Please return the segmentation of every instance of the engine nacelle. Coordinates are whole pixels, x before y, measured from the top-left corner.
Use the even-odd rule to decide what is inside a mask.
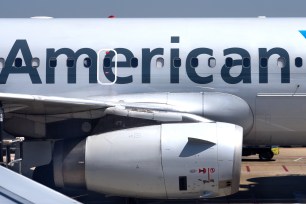
[[[55,146],[53,163],[55,184],[61,187],[84,187],[89,190],[106,194],[123,196],[170,199],[205,198],[229,195],[238,191],[239,187],[243,129],[239,126],[227,123],[218,123],[200,123],[166,124],[121,130],[88,137],[76,145],[68,144],[60,144]]]

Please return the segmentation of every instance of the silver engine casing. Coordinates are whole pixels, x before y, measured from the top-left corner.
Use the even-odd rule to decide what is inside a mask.
[[[165,124],[153,126],[148,126],[115,131],[88,137],[74,146],[66,147],[62,144],[55,147],[53,163],[55,184],[61,187],[84,187],[89,190],[106,194],[134,197],[177,199],[204,198],[230,195],[238,191],[239,187],[243,129],[239,126],[227,123],[213,122],[215,123],[195,123]]]

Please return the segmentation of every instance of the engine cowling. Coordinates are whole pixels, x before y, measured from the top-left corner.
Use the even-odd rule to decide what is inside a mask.
[[[239,187],[243,129],[239,126],[227,123],[218,123],[202,123],[166,124],[127,129],[90,136],[75,145],[70,143],[66,144],[60,143],[55,146],[53,163],[55,184],[61,187],[84,187],[89,190],[106,194],[134,197],[179,199],[188,198],[204,198],[229,195],[238,191]]]

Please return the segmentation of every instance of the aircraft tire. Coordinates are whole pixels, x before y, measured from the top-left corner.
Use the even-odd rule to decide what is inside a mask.
[[[272,159],[274,155],[272,151],[270,150],[266,151],[264,151],[260,153],[259,154],[259,159],[263,161],[268,161],[272,160]]]

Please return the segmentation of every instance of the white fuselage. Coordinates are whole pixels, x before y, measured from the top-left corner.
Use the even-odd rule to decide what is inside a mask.
[[[245,136],[245,143],[250,144],[306,144],[305,134],[306,130],[304,123],[306,119],[306,66],[304,62],[300,68],[296,61],[301,60],[306,61],[306,40],[300,32],[306,28],[306,22],[304,18],[281,19],[252,19],[247,19],[1,19],[0,24],[2,31],[0,35],[1,43],[0,56],[5,62],[0,74],[0,92],[53,96],[88,99],[97,98],[110,99],[122,95],[144,93],[171,92],[219,92],[233,94],[243,99],[249,104],[254,116],[254,125],[251,132]],[[114,73],[114,68],[104,71],[103,66],[103,60],[105,55],[91,58],[91,63],[97,63],[97,67],[85,68],[83,64],[88,52],[93,51],[97,53],[102,50],[117,50],[117,76],[111,80],[107,76]],[[77,65],[67,68],[67,53],[76,52],[87,47],[86,53],[72,58]],[[138,63],[135,68],[131,67],[129,59],[137,57]],[[55,68],[49,67],[52,56],[58,60]],[[22,58],[22,67],[15,67],[15,58]],[[33,58],[38,58],[39,67],[35,68],[31,67]],[[174,67],[173,59],[180,59],[181,66]],[[232,65],[229,58],[230,67],[225,66],[228,57],[232,58]],[[198,66],[193,64],[192,58],[198,58]],[[266,58],[267,63],[261,62],[262,58]],[[65,53],[57,56],[56,51]]]

